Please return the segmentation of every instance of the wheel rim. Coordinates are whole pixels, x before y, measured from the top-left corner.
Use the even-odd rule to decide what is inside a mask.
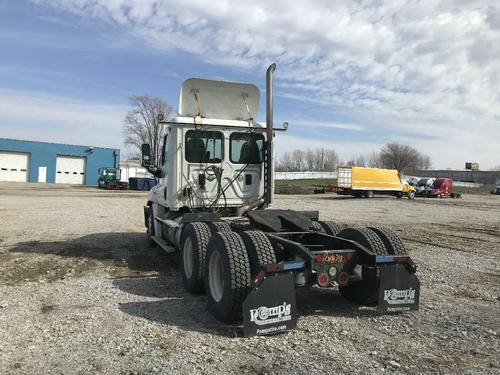
[[[209,262],[208,276],[209,280],[209,286],[211,295],[213,299],[218,303],[222,298],[224,286],[223,269],[222,259],[218,251],[214,251],[211,255]]]
[[[183,252],[183,259],[184,271],[187,278],[191,278],[193,271],[193,245],[190,237],[187,237],[184,245]]]

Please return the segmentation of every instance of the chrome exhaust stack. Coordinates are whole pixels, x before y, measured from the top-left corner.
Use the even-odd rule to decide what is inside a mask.
[[[273,74],[276,68],[276,63],[272,63],[268,68],[266,72],[266,154],[265,177],[265,184],[264,188],[265,198],[265,206],[271,205],[273,200],[273,91]]]

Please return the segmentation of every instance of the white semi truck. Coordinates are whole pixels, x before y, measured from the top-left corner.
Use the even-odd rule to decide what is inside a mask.
[[[374,227],[342,229],[332,221],[319,221],[319,212],[273,208],[273,139],[275,132],[287,129],[287,123],[281,128],[273,128],[272,81],[275,63],[268,68],[266,78],[266,124],[257,123],[260,91],[255,85],[197,79],[187,79],[181,88],[178,117],[171,121],[163,121],[167,131],[164,141],[162,161],[152,166],[149,145],[143,145],[142,164],[158,179],[158,183],[149,193],[144,211],[148,240],[168,252],[180,252],[184,284],[189,293],[207,293],[210,309],[215,317],[223,322],[243,319],[244,333],[248,335],[278,333],[296,326],[295,287],[317,286],[324,288],[337,287],[346,299],[361,304],[377,304],[382,312],[395,312],[419,309],[419,281],[415,274],[416,268],[397,235],[391,229]]]

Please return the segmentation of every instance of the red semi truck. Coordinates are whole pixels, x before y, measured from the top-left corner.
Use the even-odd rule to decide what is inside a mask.
[[[436,197],[440,198],[445,197],[457,198],[461,198],[461,193],[453,193],[453,186],[451,178],[437,178],[431,187],[427,189],[427,197]]]

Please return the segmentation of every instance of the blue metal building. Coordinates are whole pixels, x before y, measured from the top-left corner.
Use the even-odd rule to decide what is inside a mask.
[[[98,185],[98,169],[102,167],[118,167],[119,163],[120,151],[117,149],[97,147],[29,141],[0,138],[0,181],[17,181]]]

